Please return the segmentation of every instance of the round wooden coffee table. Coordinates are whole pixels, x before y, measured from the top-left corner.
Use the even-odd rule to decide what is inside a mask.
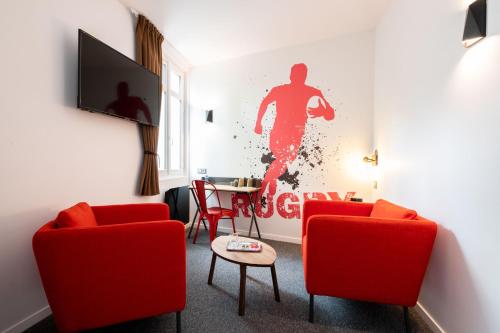
[[[267,244],[259,241],[262,245],[262,252],[245,252],[227,251],[226,246],[231,236],[219,236],[211,244],[211,246],[213,253],[208,280],[208,284],[212,286],[216,258],[219,257],[227,261],[240,265],[240,280],[239,303],[239,315],[243,317],[245,310],[246,270],[247,266],[258,267],[270,267],[271,271],[275,300],[280,303],[280,298],[276,274],[275,266],[274,264],[277,256],[275,250]],[[256,241],[252,239],[243,237],[239,237],[239,241]]]

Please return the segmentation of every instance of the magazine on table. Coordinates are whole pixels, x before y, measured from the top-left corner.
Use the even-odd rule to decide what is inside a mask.
[[[262,245],[260,242],[256,241],[238,241],[230,240],[227,244],[227,248],[226,246],[227,251],[249,252],[258,252],[262,251]]]

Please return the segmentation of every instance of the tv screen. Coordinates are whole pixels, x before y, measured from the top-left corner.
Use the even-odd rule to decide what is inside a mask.
[[[135,121],[143,124],[159,126],[161,97],[160,86],[160,77],[132,60],[83,31],[79,30],[78,107],[85,110],[103,113]]]

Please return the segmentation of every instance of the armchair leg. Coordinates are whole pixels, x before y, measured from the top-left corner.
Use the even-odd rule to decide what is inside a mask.
[[[176,331],[177,333],[181,333],[181,312],[179,311],[177,312],[176,313]]]
[[[309,322],[312,323],[314,322],[314,295],[312,294],[310,294],[309,309]]]
[[[409,321],[408,314],[408,307],[404,306],[403,308],[404,324],[404,328],[403,332],[406,333],[410,333]]]

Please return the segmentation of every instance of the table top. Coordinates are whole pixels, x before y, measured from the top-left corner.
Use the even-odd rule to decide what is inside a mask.
[[[247,252],[227,251],[226,248],[227,244],[231,237],[232,236],[219,236],[212,242],[211,246],[213,251],[219,256],[229,261],[233,262],[237,264],[243,264],[251,266],[269,266],[273,265],[276,259],[277,255],[274,249],[269,245],[260,241],[259,241],[262,245],[262,251],[258,252]],[[257,241],[254,239],[239,236],[238,239],[241,241]]]
[[[258,187],[237,187],[229,185],[219,184],[213,184],[218,191],[225,192],[249,193],[259,192],[258,191],[262,188]],[[207,185],[206,190],[210,190],[211,188],[212,187],[208,186]],[[189,186],[190,189],[194,187],[190,186]]]

